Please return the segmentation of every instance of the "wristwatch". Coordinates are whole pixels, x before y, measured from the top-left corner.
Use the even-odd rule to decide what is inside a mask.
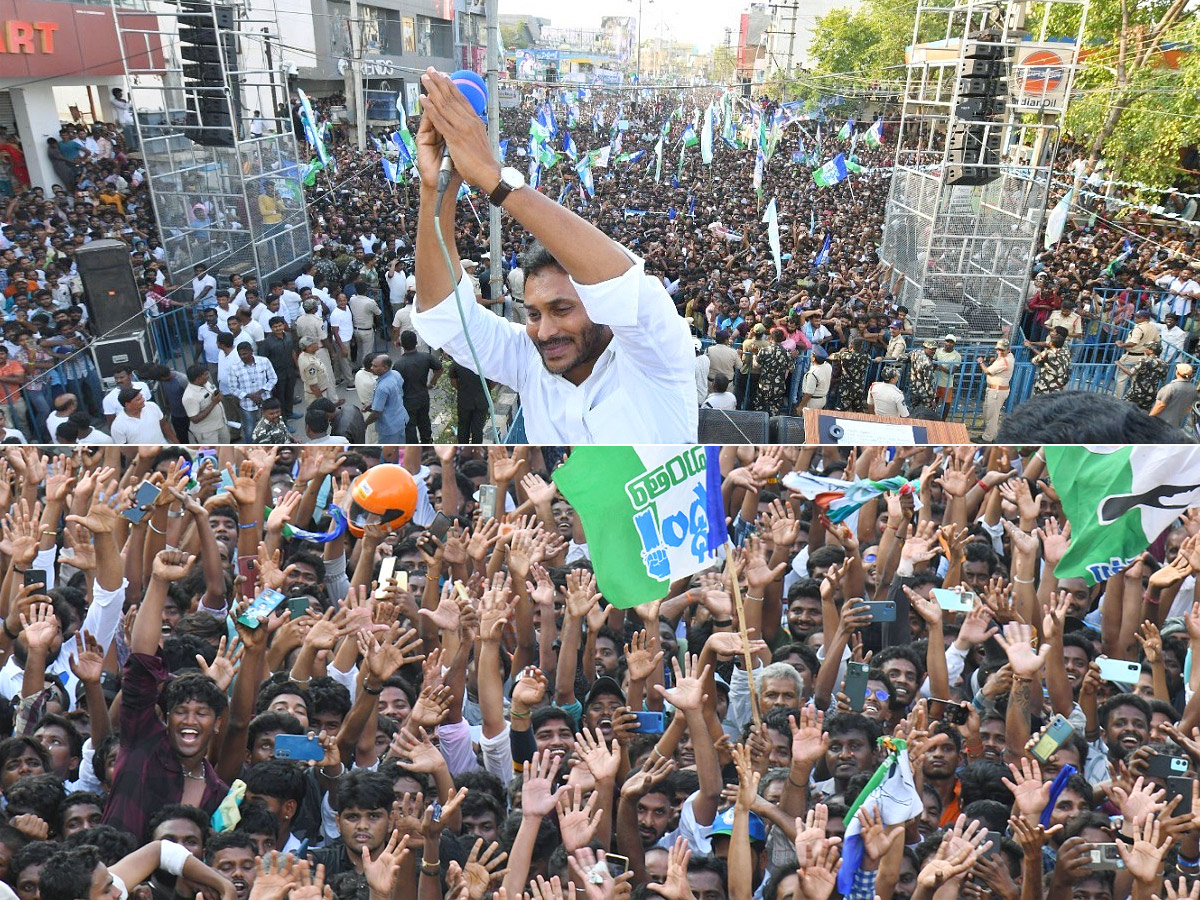
[[[504,201],[510,193],[525,186],[525,179],[520,171],[512,167],[503,167],[500,171],[500,181],[498,185],[489,195],[489,201],[494,206],[501,206]]]

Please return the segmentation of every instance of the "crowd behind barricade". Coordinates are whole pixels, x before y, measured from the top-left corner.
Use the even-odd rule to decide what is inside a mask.
[[[711,92],[685,96],[682,116],[675,93],[648,100],[596,90],[572,99],[578,120],[568,129],[567,108],[554,90],[559,149],[568,130],[578,154],[608,148],[608,167],[593,165],[594,197],[567,156],[540,174],[541,190],[578,212],[646,261],[648,271],[660,278],[697,338],[696,401],[699,406],[793,414],[806,407],[932,418],[971,415],[965,407],[984,398],[984,437],[995,437],[1001,403],[986,405],[990,386],[1002,390],[1019,367],[1034,368],[1019,397],[1079,387],[1113,393],[1179,426],[1190,422],[1200,320],[1191,309],[1200,292],[1194,239],[1137,216],[1116,221],[1101,199],[1088,201],[1056,245],[1034,259],[1027,311],[1007,350],[965,348],[960,335],[914,340],[912,311],[895,302],[896,275],[878,260],[892,151],[886,127],[882,147],[837,135],[833,120],[789,122],[763,169],[761,196],[752,186],[755,135],[744,150],[717,138],[712,166],[704,166],[696,146],[679,151],[692,106],[717,98]],[[90,129],[64,128],[53,197],[29,188],[22,152],[14,137],[0,134],[0,156],[11,171],[11,195],[0,236],[0,277],[6,305],[0,376],[5,441],[91,440],[306,441],[346,437],[351,444],[402,430],[407,441],[428,440],[450,423],[464,443],[482,440],[488,402],[478,378],[425,345],[412,327],[417,192],[409,172],[400,184],[387,181],[375,144],[362,154],[335,128],[331,151],[337,163],[318,174],[306,197],[316,249],[294,278],[261,284],[252,272],[173,271],[155,233],[143,168],[128,151],[132,128],[99,124]],[[87,346],[95,338],[72,256],[78,247],[101,236],[129,241],[148,319],[180,323],[184,342],[162,343],[159,361],[104,386]],[[530,238],[506,216],[501,260],[491,261],[486,234],[486,198],[475,192],[458,200],[457,247],[481,303],[520,322],[524,315],[521,255]],[[543,96],[536,91],[502,114],[507,163],[527,168],[527,133]],[[830,159],[841,152],[863,169],[833,187],[817,187],[806,162]],[[777,281],[762,219],[764,204],[776,200],[781,231],[782,277]],[[451,421],[434,422],[432,395],[454,386]],[[401,400],[371,406],[379,378],[401,383]],[[1058,168],[1070,173],[1081,155],[1065,144]],[[660,178],[653,146],[667,123]],[[136,380],[146,385],[144,411],[128,389]],[[502,269],[502,297],[492,297],[492,268]],[[376,136],[391,160],[396,152],[386,132]],[[264,216],[276,201],[264,193],[257,205]],[[335,97],[314,102],[324,119]],[[629,126],[614,140],[617,117]],[[813,267],[829,236],[825,262]],[[76,418],[61,437],[54,429]]]
[[[14,447],[0,463],[2,534],[0,760],[0,879],[23,900],[203,897],[222,900],[463,898],[730,900],[849,897],[1068,900],[1193,896],[1200,865],[1200,708],[1191,656],[1200,644],[1200,510],[1187,510],[1131,567],[1098,584],[1055,575],[1072,533],[1040,449],[720,448],[721,497],[733,545],[707,571],[664,588],[665,599],[622,610],[618,588],[601,597],[579,515],[551,480],[565,448],[279,448],[106,448],[53,457]],[[805,499],[799,476],[874,484],[851,517]],[[854,814],[856,802],[901,747],[907,760],[893,805]]]

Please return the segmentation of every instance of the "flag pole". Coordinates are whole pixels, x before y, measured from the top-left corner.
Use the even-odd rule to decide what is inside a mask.
[[[762,722],[757,695],[753,679],[754,666],[746,623],[743,599],[741,594],[732,541],[727,539],[725,545],[727,562],[738,621],[745,667],[749,684],[751,709],[753,720],[756,727]]]

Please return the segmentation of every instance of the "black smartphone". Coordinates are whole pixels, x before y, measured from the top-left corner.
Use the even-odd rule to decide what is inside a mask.
[[[426,529],[426,532],[433,537],[438,545],[442,544],[448,531],[453,523],[451,519],[443,513],[438,511],[434,519]]]
[[[1167,786],[1167,797],[1168,803],[1173,797],[1178,796],[1182,798],[1179,804],[1174,811],[1173,816],[1189,815],[1193,814],[1193,787],[1194,779],[1183,776],[1170,776],[1166,778]]]
[[[969,714],[965,704],[952,701],[935,698],[931,698],[929,703],[939,703],[943,704],[943,715],[946,722],[955,725],[964,725],[968,720]]]
[[[47,585],[47,580],[46,571],[44,570],[31,568],[24,571],[24,586],[39,585]]]
[[[865,663],[851,661],[846,663],[846,673],[843,685],[843,691],[849,699],[851,709],[856,712],[862,712],[866,695],[869,666]]]
[[[1176,776],[1186,776],[1189,766],[1188,758],[1166,754],[1156,753],[1149,758],[1145,773],[1150,777],[1165,778]]]

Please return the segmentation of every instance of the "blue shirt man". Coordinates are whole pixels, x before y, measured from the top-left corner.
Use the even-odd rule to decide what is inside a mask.
[[[403,392],[404,383],[401,375],[392,369],[392,361],[386,353],[377,353],[368,366],[372,373],[379,377],[371,401],[367,424],[377,423],[377,430],[380,444],[403,444],[405,426],[408,421],[408,414],[404,405]]]

